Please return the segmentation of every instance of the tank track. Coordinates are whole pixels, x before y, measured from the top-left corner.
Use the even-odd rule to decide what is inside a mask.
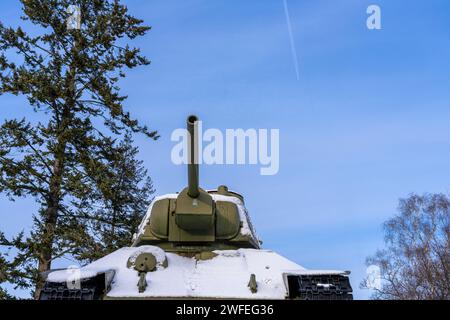
[[[101,300],[105,294],[106,288],[106,274],[100,274],[95,277],[81,280],[79,288],[70,288],[67,283],[50,282],[46,282],[41,292],[39,300]]]
[[[352,290],[348,276],[340,275],[289,275],[287,277],[289,289],[289,299],[300,300],[353,300]]]

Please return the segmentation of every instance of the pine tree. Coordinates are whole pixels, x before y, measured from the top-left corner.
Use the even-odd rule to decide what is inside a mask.
[[[150,195],[154,192],[152,183],[141,161],[135,159],[139,148],[133,147],[131,135],[127,134],[123,140],[115,146],[111,145],[100,153],[96,159],[89,158],[90,164],[85,164],[95,187],[89,193],[89,197],[80,197],[74,205],[78,210],[76,214],[79,219],[86,221],[86,227],[89,237],[77,251],[76,258],[81,261],[90,262],[110,253],[118,248],[130,245],[131,240],[141,221],[151,201]]]
[[[7,272],[9,268],[9,264],[4,256],[0,253],[0,285],[8,280],[7,277]],[[7,293],[7,291],[0,287],[0,300],[9,300],[13,298],[12,296]],[[1,233],[0,235],[1,237]]]
[[[144,35],[150,28],[128,13],[128,9],[117,0],[77,0],[76,3],[81,13],[79,28],[70,28],[67,22],[72,16],[68,9],[74,2],[69,0],[21,0],[24,14],[22,19],[30,21],[42,32],[39,36],[29,36],[21,27],[13,28],[0,25],[0,94],[25,95],[32,109],[41,114],[41,122],[33,123],[24,119],[7,120],[0,128],[0,190],[12,200],[19,197],[34,197],[40,209],[34,216],[33,229],[29,235],[21,234],[11,240],[1,237],[0,244],[16,248],[18,253],[12,263],[15,271],[13,279],[18,286],[36,285],[35,297],[39,296],[42,281],[39,274],[50,270],[52,261],[66,255],[88,261],[96,257],[92,250],[98,250],[98,254],[110,252],[129,236],[152,192],[151,181],[145,181],[146,172],[135,158],[137,150],[131,146],[130,132],[143,134],[152,139],[157,139],[157,133],[143,126],[123,109],[127,97],[120,94],[119,80],[125,77],[125,70],[149,64],[138,48],[134,48],[125,43]],[[8,52],[16,52],[22,59],[20,63],[7,59]]]

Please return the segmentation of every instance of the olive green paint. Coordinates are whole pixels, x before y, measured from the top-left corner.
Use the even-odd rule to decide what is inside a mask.
[[[143,232],[138,237],[132,246],[151,245],[158,246],[169,252],[189,252],[198,253],[219,250],[225,250],[241,248],[259,248],[259,243],[250,235],[240,235],[242,225],[238,207],[235,203],[226,201],[214,201],[211,194],[215,194],[238,198],[244,204],[244,198],[237,193],[229,191],[227,187],[222,185],[216,190],[207,192],[199,186],[198,148],[197,125],[198,119],[195,115],[187,118],[187,128],[189,133],[188,176],[188,186],[179,193],[176,199],[162,199],[154,202],[150,216],[149,222],[145,227]]]

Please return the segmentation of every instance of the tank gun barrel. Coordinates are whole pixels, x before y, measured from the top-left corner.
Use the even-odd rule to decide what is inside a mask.
[[[197,122],[200,120],[194,115],[190,115],[187,120],[187,129],[189,133],[188,146],[188,195],[193,198],[197,198],[199,195],[199,177],[198,154],[198,126]]]

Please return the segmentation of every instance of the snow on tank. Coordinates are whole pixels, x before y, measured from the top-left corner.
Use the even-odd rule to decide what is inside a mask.
[[[150,246],[123,248],[79,270],[81,278],[96,276],[105,273],[114,274],[114,278],[111,282],[109,290],[105,298],[109,299],[132,298],[140,299],[149,298],[174,298],[183,297],[190,298],[286,299],[289,294],[287,290],[287,282],[288,276],[307,275],[346,275],[340,271],[309,271],[270,250],[246,249],[215,251],[206,260],[200,256],[187,257],[174,253],[168,253],[157,247]],[[126,263],[130,258],[138,256],[143,253],[151,253],[157,258],[157,266],[155,271],[146,273],[147,286],[143,292],[139,292],[136,285],[139,280],[139,275],[132,266]],[[63,270],[50,273],[47,279],[48,282],[64,282],[74,278],[71,270]],[[256,289],[252,292],[249,285],[251,275],[255,275]]]
[[[72,269],[49,272],[41,296],[41,300],[66,299],[144,299],[169,298],[295,299],[352,299],[352,291],[349,281],[349,272],[326,270],[308,270],[270,250],[262,250],[241,195],[231,191],[225,186],[221,186],[216,190],[205,191],[199,187],[198,165],[195,161],[196,157],[197,143],[196,135],[198,119],[194,116],[190,116],[187,121],[189,136],[188,186],[179,193],[162,196],[154,199],[139,227],[134,237],[132,246],[120,249],[80,269]]]

